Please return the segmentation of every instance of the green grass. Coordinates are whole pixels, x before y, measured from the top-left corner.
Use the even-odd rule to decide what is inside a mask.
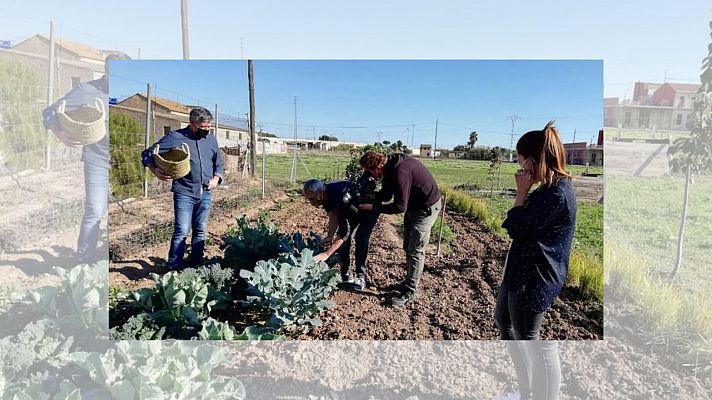
[[[453,209],[464,214],[470,218],[481,222],[493,233],[501,237],[507,236],[505,230],[501,227],[503,220],[501,216],[488,207],[487,201],[473,197],[465,193],[444,187],[443,190],[447,196],[447,204],[448,208]]]
[[[609,176],[606,183],[606,210],[605,279],[612,292],[626,297],[639,306],[644,320],[653,332],[676,339],[668,341],[688,349],[701,348],[708,352],[712,351],[712,286],[709,282],[709,268],[710,238],[712,229],[712,177],[698,177],[690,189],[690,199],[685,237],[682,268],[673,283],[665,279],[671,271],[676,258],[677,240],[683,197],[684,179],[677,177],[637,177]]]
[[[578,287],[585,293],[593,297],[600,302],[603,302],[604,288],[604,276],[603,261],[602,257],[597,257],[585,251],[574,248],[571,254],[566,285]]]
[[[648,262],[649,271],[660,276],[669,273],[674,266],[684,189],[684,179],[676,177],[632,177],[612,176],[607,179],[606,216],[606,236],[612,240],[622,241],[639,251]],[[690,187],[689,205],[684,245],[683,263],[679,279],[690,284],[689,288],[699,288],[701,284],[708,281],[709,254],[712,247],[712,177],[699,177]],[[708,291],[712,288],[711,284],[705,284]]]
[[[649,260],[631,247],[621,242],[613,242],[606,245],[605,254],[606,263],[605,280],[612,292],[630,299],[641,308],[642,317],[646,324],[656,332],[665,333],[676,333],[683,332],[701,342],[708,349],[712,351],[712,310],[709,306],[712,302],[712,296],[708,293],[694,293],[682,291],[673,284],[651,275],[647,272],[650,268]]]
[[[582,202],[577,204],[577,212],[573,249],[602,260],[603,254],[604,241],[603,228],[604,208],[602,204],[594,203],[584,203]]]
[[[442,244],[448,244],[452,242],[456,239],[456,236],[449,225],[446,220],[442,225]],[[430,243],[437,243],[440,232],[440,228],[442,221],[439,215],[438,216],[431,230],[431,234]]]
[[[435,177],[441,186],[453,186],[470,183],[479,185],[484,188],[490,187],[488,179],[489,161],[459,160],[436,160],[424,159],[424,163]],[[324,154],[304,153],[298,158],[297,167],[297,175],[299,182],[311,178],[322,178],[337,179],[344,176],[344,171],[350,160],[349,156]],[[289,154],[266,155],[266,176],[271,182],[285,184],[289,182],[293,156]],[[500,188],[515,188],[513,176],[518,168],[518,163],[502,163],[500,179]],[[569,172],[573,174],[582,174],[585,170],[584,166],[569,166]],[[261,177],[262,171],[262,164],[261,155],[258,155],[257,161],[256,176]],[[603,173],[602,167],[591,167],[589,173]]]
[[[647,130],[641,129],[622,129],[620,137],[622,139],[653,139],[652,129]],[[673,141],[678,138],[689,137],[689,132],[679,131],[664,131],[658,130],[655,135],[655,139],[664,139],[669,137]],[[614,127],[606,127],[604,130],[604,136],[608,138],[618,138],[618,129]]]

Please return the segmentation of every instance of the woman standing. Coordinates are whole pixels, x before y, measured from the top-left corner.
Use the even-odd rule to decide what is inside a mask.
[[[495,320],[503,340],[527,340],[532,342],[509,342],[508,346],[518,377],[520,399],[554,399],[558,397],[561,378],[557,343],[539,341],[539,333],[545,313],[559,294],[567,278],[576,214],[576,201],[569,174],[565,170],[566,162],[564,148],[553,122],[549,122],[543,130],[529,131],[521,137],[516,147],[521,168],[515,174],[517,193],[514,207],[508,211],[507,217],[503,224],[512,240],[505,267],[504,278],[498,294],[495,316]],[[539,186],[529,194],[530,189],[535,182]]]

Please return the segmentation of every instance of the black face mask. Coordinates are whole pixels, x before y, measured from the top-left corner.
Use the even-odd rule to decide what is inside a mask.
[[[199,137],[204,138],[209,134],[209,130],[203,129],[197,129],[196,133]]]

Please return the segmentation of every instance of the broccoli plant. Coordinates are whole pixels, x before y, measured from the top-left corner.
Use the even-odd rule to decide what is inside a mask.
[[[111,335],[113,339],[157,339],[164,337],[178,339],[190,339],[195,337],[212,311],[225,309],[231,304],[232,298],[223,290],[227,288],[232,280],[233,271],[221,268],[218,263],[194,268],[188,268],[180,272],[173,271],[163,275],[151,274],[156,284],[151,288],[143,288],[129,294],[130,304],[142,310],[144,314],[128,320],[123,326],[112,328]]]
[[[159,327],[151,318],[149,314],[145,313],[140,313],[129,318],[129,319],[123,326],[111,328],[109,333],[112,340],[159,340],[164,338],[166,327]]]
[[[101,319],[96,317],[96,303],[105,310],[108,304],[107,294],[94,296],[94,289],[101,293],[107,293],[106,265],[91,266],[84,265],[68,270],[55,270],[60,279],[58,286],[45,286],[32,291],[28,298],[31,302],[12,302],[10,312],[17,312],[14,307],[21,306],[21,311],[36,314],[44,313],[46,317],[20,326],[19,333],[0,338],[0,398],[20,400],[49,399],[75,400],[84,398],[159,399],[245,399],[244,386],[235,378],[219,374],[230,357],[225,351],[205,343],[182,343],[126,341],[113,343],[96,339],[95,330],[106,326],[98,326]],[[134,331],[156,339],[161,337],[163,333],[148,332],[155,327],[145,313],[133,319]],[[141,334],[134,334],[134,338],[141,338]]]
[[[224,251],[223,266],[238,270],[243,269],[252,270],[258,261],[276,258],[281,254],[289,251],[291,249],[285,247],[285,243],[288,243],[288,237],[279,233],[273,223],[269,223],[263,219],[258,220],[254,225],[250,223],[244,215],[237,219],[237,233],[234,231],[223,236],[223,245]]]
[[[209,317],[208,319],[202,322],[202,328],[200,332],[198,332],[198,338],[202,340],[233,340],[237,335],[233,327],[232,327],[226,322],[221,322]]]
[[[193,274],[182,275],[178,272],[172,271],[162,276],[155,274],[150,274],[156,283],[154,288],[143,288],[131,293],[133,304],[150,315],[150,319],[160,326],[165,326],[169,337],[180,339],[189,339],[201,325],[201,320],[207,318],[212,305],[208,302],[209,284],[203,279],[196,279]]]
[[[325,262],[314,262],[312,250],[306,249],[298,255],[288,255],[278,260],[259,261],[253,271],[245,270],[240,271],[240,276],[246,279],[255,295],[247,297],[254,305],[270,312],[269,325],[275,327],[281,332],[307,331],[310,326],[317,326],[321,325],[320,313],[332,307],[333,303],[327,299],[340,280],[338,270],[329,268]]]
[[[229,360],[227,352],[212,345],[183,342],[170,343],[157,341],[124,341],[120,342],[103,354],[78,352],[69,355],[68,359],[86,372],[98,387],[93,398],[150,399],[245,399],[244,385],[236,378],[216,375],[214,371]]]
[[[57,267],[54,272],[60,279],[59,286],[46,286],[35,289],[28,294],[28,299],[49,318],[53,319],[63,330],[72,332],[74,336],[90,338],[105,337],[108,324],[108,283],[106,277],[106,265],[96,264],[98,265],[81,265],[69,270]]]

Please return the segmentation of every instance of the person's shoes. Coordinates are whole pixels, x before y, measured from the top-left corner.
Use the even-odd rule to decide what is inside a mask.
[[[384,288],[383,291],[388,292],[402,292],[406,289],[405,284],[405,282],[397,282],[399,283],[392,284]]]
[[[347,276],[346,277],[342,276],[342,281],[337,284],[337,287],[343,290],[349,289],[353,286],[354,279]]]
[[[355,290],[356,291],[363,291],[366,287],[366,282],[365,278],[361,277],[357,277],[359,278],[354,279],[352,283],[351,284],[351,289]]]
[[[404,306],[408,303],[413,301],[417,297],[414,291],[407,289],[398,294],[394,295],[389,299],[389,303],[393,306],[399,307]]]

